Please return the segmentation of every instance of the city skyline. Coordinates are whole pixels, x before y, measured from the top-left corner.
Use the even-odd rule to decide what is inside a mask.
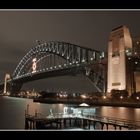
[[[36,46],[36,40],[40,40],[42,42],[53,41],[60,41],[69,42],[77,45],[86,47],[102,51],[107,51],[108,47],[108,43],[109,35],[112,29],[117,27],[121,25],[126,25],[130,29],[130,33],[132,37],[139,36],[140,34],[140,30],[138,27],[140,23],[138,19],[140,15],[140,11],[58,11],[26,11],[22,11],[0,11],[1,22],[0,25],[1,34],[0,40],[1,48],[0,55],[0,67],[1,65],[0,74],[0,81],[3,81],[6,73],[12,74],[19,62],[23,57],[32,47]],[[67,76],[60,79],[56,78],[50,78],[47,80],[41,80],[40,83],[36,82],[30,83],[28,87],[33,87],[42,89],[42,85],[46,88],[62,88],[66,89],[70,88],[84,90],[92,90],[92,84],[88,81],[86,77],[69,77]],[[47,87],[42,84],[42,83],[46,83]]]

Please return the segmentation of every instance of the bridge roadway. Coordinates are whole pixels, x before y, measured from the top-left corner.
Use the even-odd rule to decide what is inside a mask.
[[[40,114],[35,114],[35,116],[27,114],[25,114],[25,129],[44,129],[48,128],[44,126],[50,125],[49,126],[48,129],[64,129],[70,127],[68,128],[78,127],[83,129],[87,129],[90,130],[92,126],[93,128],[91,129],[96,130],[94,129],[99,130],[97,129],[96,128],[97,124],[100,125],[100,129],[103,130],[103,129],[108,130],[109,128],[109,126],[113,126],[116,131],[118,127],[120,131],[123,128],[125,128],[129,130],[135,130],[140,129],[140,121],[132,121],[124,119],[115,118],[102,116],[90,115],[86,115],[66,114],[62,114],[58,113],[60,114],[56,114],[48,116],[47,117]],[[55,125],[55,127],[51,127],[53,126],[54,123]]]

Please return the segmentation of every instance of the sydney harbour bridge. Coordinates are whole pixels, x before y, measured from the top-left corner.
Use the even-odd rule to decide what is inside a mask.
[[[10,90],[11,93],[18,93],[24,83],[32,81],[49,77],[54,77],[59,76],[70,75],[83,74],[89,77],[93,82],[96,89],[100,92],[104,90],[104,81],[103,76],[104,68],[103,66],[104,52],[100,52],[95,50],[83,47],[68,43],[64,42],[52,41],[48,42],[40,43],[38,45],[30,49],[30,50],[22,59],[17,66],[15,70],[12,75],[8,76],[5,80],[7,80],[7,90]],[[1,89],[4,89],[4,83],[1,84]]]
[[[121,89],[126,89],[129,84],[124,85],[121,79],[116,79],[119,81],[113,81],[113,77],[111,80],[109,78],[114,76],[115,71],[109,71],[110,67],[115,68],[116,66],[119,71],[124,65],[125,71],[130,70],[122,74],[126,75],[125,79],[127,80],[129,76],[131,92],[137,91],[136,90],[135,72],[140,72],[140,42],[139,38],[132,38],[132,43],[131,47],[127,47],[128,37],[128,33],[126,33],[126,40],[125,37],[125,33],[126,27],[124,26],[115,29],[115,37],[114,34],[114,30],[112,30],[111,36],[110,40],[116,44],[118,32],[122,34],[121,36],[125,41],[121,40],[123,45],[119,44],[118,47],[118,51],[115,46],[113,51],[109,49],[107,53],[102,51],[95,50],[90,48],[84,47],[69,43],[65,42],[54,41],[46,42],[39,42],[35,47],[31,48],[27,54],[23,57],[12,74],[5,75],[5,82],[0,83],[0,87],[1,93],[5,92],[10,91],[10,93],[18,93],[22,87],[23,84],[32,81],[50,77],[55,77],[59,76],[70,75],[74,76],[77,74],[82,74],[88,77],[92,82],[97,92],[105,92],[109,91],[110,87],[108,83],[109,81],[111,84],[111,86],[115,86],[112,88]],[[122,65],[123,57],[126,62]],[[123,69],[119,72],[122,73]],[[109,57],[111,53],[111,58]],[[110,77],[108,76],[111,73]],[[119,75],[117,76],[124,77]],[[121,45],[123,49],[122,51]]]

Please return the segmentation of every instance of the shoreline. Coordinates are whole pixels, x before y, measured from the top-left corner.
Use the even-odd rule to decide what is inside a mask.
[[[79,104],[85,103],[91,106],[104,106],[119,107],[129,107],[136,108],[140,108],[140,101],[139,103],[137,102],[127,102],[119,101],[121,102],[115,101],[103,101],[97,100],[99,101],[84,100],[67,99],[52,99],[46,98],[48,99],[33,99],[33,102],[36,102],[50,104],[61,104],[59,103],[66,104],[73,104],[79,106]]]
[[[58,99],[54,98],[56,99],[51,98],[41,99],[43,98],[26,98],[29,99],[32,99],[34,103],[35,102],[47,104],[66,104],[75,105],[80,107],[79,105],[83,103],[85,103],[92,107],[93,106],[103,106],[118,107],[125,107],[136,108],[140,108],[140,102],[138,101],[124,101],[108,100],[92,100],[76,99],[60,99],[56,98]],[[11,97],[22,98],[27,99],[25,98],[27,97],[10,96],[8,96]]]

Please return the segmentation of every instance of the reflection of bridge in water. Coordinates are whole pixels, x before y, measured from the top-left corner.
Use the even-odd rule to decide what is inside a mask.
[[[109,92],[113,89],[123,90],[127,90],[129,93],[129,95],[139,90],[140,88],[138,82],[138,76],[140,79],[140,74],[138,74],[140,67],[140,51],[139,47],[140,43],[139,37],[138,39],[131,39],[128,28],[125,26],[121,26],[111,31],[109,41],[108,54],[108,58],[105,52],[103,52],[88,48],[64,42],[53,41],[49,42],[40,43],[36,46],[30,49],[30,50],[20,61],[12,75],[7,75],[5,78],[5,83],[0,83],[0,90],[4,90],[5,94],[8,90],[12,93],[18,93],[24,83],[36,80],[50,77],[54,77],[68,75],[84,74],[91,80],[97,92]]]

